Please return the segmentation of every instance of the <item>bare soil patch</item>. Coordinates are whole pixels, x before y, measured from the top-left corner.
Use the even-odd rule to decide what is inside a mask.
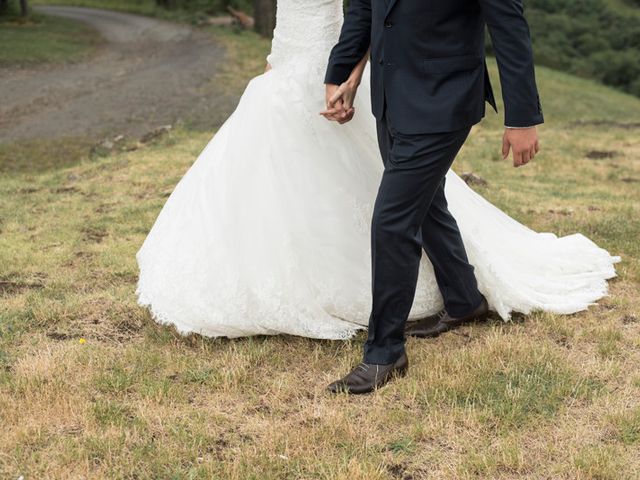
[[[190,127],[201,130],[210,130],[219,126],[235,105],[237,98],[220,90],[212,80],[225,57],[224,48],[217,43],[210,32],[185,25],[124,13],[77,7],[37,7],[38,12],[86,22],[106,39],[96,55],[84,62],[23,67],[7,66],[0,68],[0,91],[4,92],[0,108],[0,143],[28,140],[68,137],[87,137],[100,139],[106,136],[121,134],[130,137],[139,137],[161,126],[182,121]]]

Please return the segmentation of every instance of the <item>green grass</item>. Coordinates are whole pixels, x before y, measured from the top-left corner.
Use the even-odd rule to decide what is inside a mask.
[[[603,480],[631,480],[638,477],[626,473],[623,463],[620,461],[621,449],[614,446],[597,445],[584,448],[578,453],[575,459],[575,465],[579,474],[579,478],[585,478]]]
[[[420,395],[427,407],[435,402],[473,412],[490,426],[506,431],[526,427],[529,422],[553,417],[567,400],[589,398],[601,389],[599,381],[582,376],[576,371],[572,371],[563,360],[539,348],[521,350],[509,348],[502,344],[496,345],[492,351],[488,351],[486,343],[481,351],[469,350],[456,356],[440,374],[440,379],[425,385]],[[496,370],[496,363],[502,366]]]
[[[214,0],[198,2],[187,2],[181,7],[170,9],[158,6],[154,0],[37,0],[33,0],[31,5],[59,5],[76,6],[105,9],[156,17],[170,20],[192,22],[196,22],[203,17],[219,15],[229,15],[222,0]],[[250,14],[253,6],[252,2],[248,0],[237,0],[234,6]]]
[[[636,5],[631,5],[631,3],[625,0],[605,0],[605,4],[614,11],[627,15],[640,16],[640,8]]]
[[[63,1],[47,0],[36,0],[31,3],[33,5],[56,5],[77,6],[98,8],[144,14],[152,14],[160,9],[154,0],[67,0]]]
[[[67,0],[63,1],[53,0],[35,0],[30,4],[35,5],[59,5],[85,7],[105,9],[161,18],[169,20],[182,21],[195,21],[198,14],[187,12],[183,10],[168,10],[159,6],[152,0]]]
[[[614,438],[625,445],[632,446],[640,444],[640,407],[635,407],[633,408],[627,408],[618,413],[611,415],[610,419],[613,427]]]
[[[586,312],[568,317],[538,313],[508,324],[498,321],[469,326],[431,341],[409,340],[410,374],[369,397],[328,396],[324,386],[359,360],[364,333],[351,341],[335,342],[280,336],[230,340],[180,336],[170,329],[156,325],[136,303],[136,253],[169,193],[211,136],[179,126],[166,136],[137,150],[94,153],[84,138],[5,145],[0,149],[0,420],[0,477],[5,478],[276,479],[462,479],[485,478],[631,479],[640,477],[638,410],[640,394],[640,289],[640,193],[637,185],[622,178],[640,178],[640,137],[637,123],[640,100],[589,82],[541,68],[539,82],[547,123],[541,130],[543,152],[528,168],[515,170],[499,158],[502,117],[491,115],[473,131],[454,168],[458,171],[474,171],[489,182],[478,190],[496,205],[535,229],[565,234],[581,231],[624,259],[608,298]],[[215,30],[233,59],[217,80],[236,92],[263,68],[268,43],[252,34]],[[588,152],[615,151],[613,158],[590,159]]]
[[[82,23],[57,17],[34,15],[27,22],[17,21],[0,21],[0,66],[39,64],[82,60],[95,51],[96,47],[102,42],[101,37],[92,29]]]

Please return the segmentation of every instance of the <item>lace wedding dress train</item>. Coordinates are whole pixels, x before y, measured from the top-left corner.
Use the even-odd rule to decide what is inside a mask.
[[[149,307],[156,321],[174,326],[182,333],[232,337],[284,333],[316,338],[345,339],[367,324],[370,308],[369,221],[383,167],[375,138],[375,122],[370,112],[367,72],[359,92],[354,120],[343,126],[328,122],[317,114],[324,108],[323,74],[329,51],[338,38],[342,20],[342,0],[280,0],[271,56],[272,70],[251,80],[237,108],[199,156],[169,198],[137,256],[140,272],[137,292],[140,304]],[[559,238],[549,233],[537,233],[515,221],[474,192],[454,172],[448,172],[446,190],[450,208],[458,223],[481,290],[493,310],[506,320],[513,311],[527,313],[535,309],[568,314],[584,309],[607,293],[607,280],[615,275],[613,264],[618,260],[580,234]],[[430,262],[424,257],[412,317],[433,313],[443,307]]]

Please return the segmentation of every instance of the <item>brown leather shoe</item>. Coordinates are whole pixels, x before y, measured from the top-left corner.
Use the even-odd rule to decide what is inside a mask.
[[[468,315],[459,318],[451,317],[444,309],[437,314],[438,321],[434,324],[433,317],[428,317],[411,325],[407,325],[405,329],[405,336],[409,336],[421,338],[431,338],[439,336],[441,334],[459,327],[466,323],[477,321],[482,321],[486,319],[489,311],[487,300],[483,297],[481,304],[472,312]]]
[[[350,373],[341,379],[329,385],[328,388],[331,393],[341,393],[362,394],[371,392],[381,387],[396,377],[405,375],[408,369],[408,358],[404,352],[403,355],[394,363],[384,365],[361,363],[354,368]]]
[[[413,327],[417,327],[419,324],[421,328],[429,328],[434,327],[439,321],[442,315],[442,311],[432,315],[412,320],[407,320],[405,328],[405,333],[409,329]]]

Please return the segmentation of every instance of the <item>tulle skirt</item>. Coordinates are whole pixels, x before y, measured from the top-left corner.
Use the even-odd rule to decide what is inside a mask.
[[[275,69],[251,80],[238,106],[175,188],[136,257],[141,271],[137,292],[140,304],[149,307],[157,322],[175,326],[179,332],[231,337],[284,333],[316,338],[345,339],[367,324],[371,305],[370,219],[383,167],[375,136],[375,121],[370,113],[368,85],[363,81],[356,104],[355,120],[341,127],[317,115],[323,109],[324,89],[321,79],[304,72]],[[525,313],[540,310],[566,314],[583,310],[607,293],[607,279],[615,276],[614,263],[619,260],[580,234],[559,238],[549,233],[537,233],[514,220],[475,193],[451,170],[447,176],[446,191],[450,210],[456,218],[482,293],[487,297],[491,308],[506,320],[513,311]],[[411,317],[436,313],[443,305],[430,262],[424,257]]]

